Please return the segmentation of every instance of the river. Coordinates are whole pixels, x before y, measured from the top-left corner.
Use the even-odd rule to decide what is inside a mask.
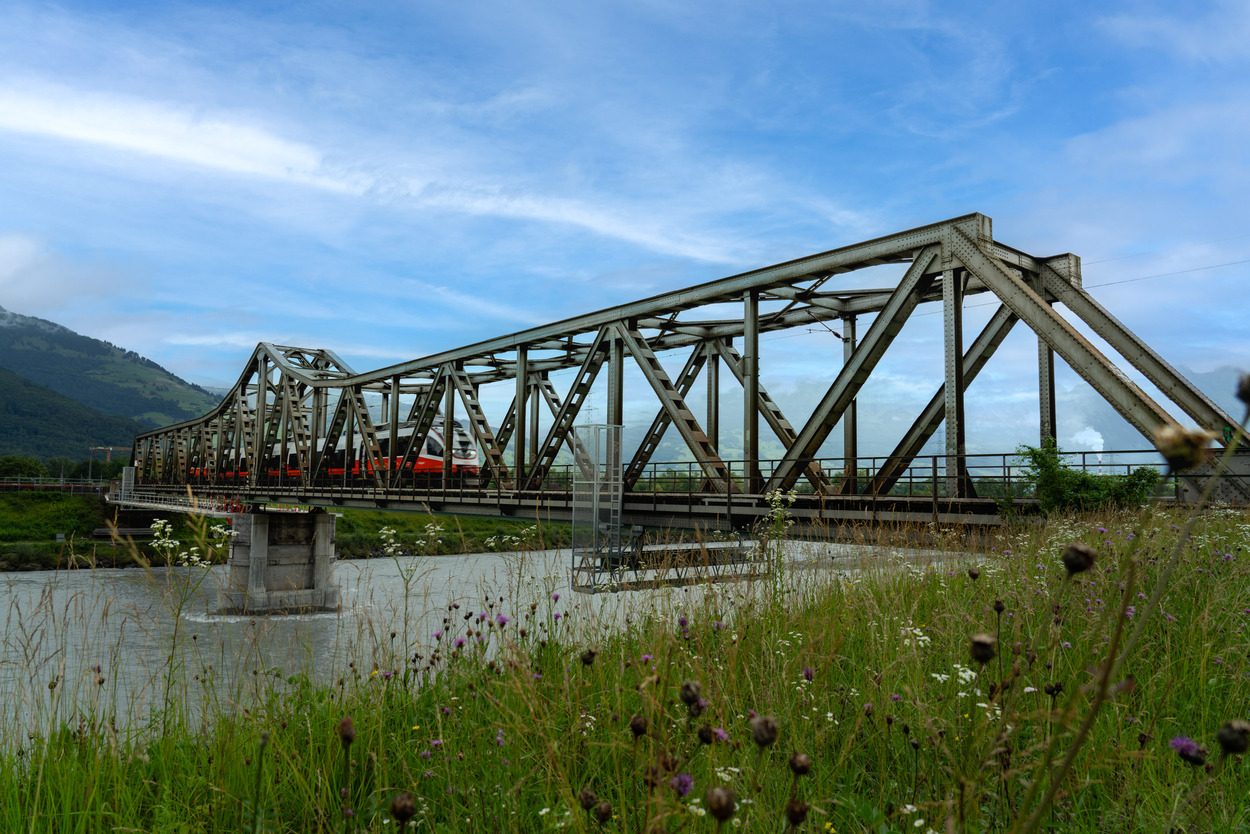
[[[0,732],[10,741],[66,723],[114,723],[119,729],[140,727],[167,707],[194,725],[220,709],[250,704],[303,675],[320,684],[423,667],[436,647],[446,656],[463,639],[463,652],[493,653],[502,639],[517,640],[525,628],[533,640],[555,632],[575,644],[622,625],[629,616],[671,616],[709,604],[728,619],[744,588],[738,583],[591,595],[569,592],[569,550],[513,554],[487,553],[451,556],[337,561],[333,576],[342,593],[342,611],[257,617],[212,614],[227,568],[99,569],[13,573],[0,576],[0,597],[7,611],[0,651]],[[810,545],[794,545],[788,558],[795,565],[836,567],[818,574],[843,574],[868,560],[881,561],[876,548],[821,544],[815,557]],[[908,561],[930,560],[927,554],[911,553]]]

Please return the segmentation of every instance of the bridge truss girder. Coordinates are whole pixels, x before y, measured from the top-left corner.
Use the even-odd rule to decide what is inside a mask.
[[[947,496],[971,495],[972,486],[962,466],[965,450],[964,393],[1013,327],[1021,321],[1037,335],[1039,347],[1039,435],[1054,434],[1053,356],[1057,354],[1147,438],[1174,419],[1077,330],[1070,319],[1085,323],[1201,427],[1217,432],[1237,424],[1085,292],[1076,255],[1037,258],[994,241],[989,217],[971,214],[424,357],[366,373],[357,373],[330,351],[261,343],[229,395],[207,416],[137,436],[134,451],[140,482],[217,485],[245,481],[253,488],[273,470],[290,486],[325,485],[330,470],[355,471],[374,489],[402,489],[406,464],[420,453],[440,414],[450,423],[458,406],[482,456],[484,481],[496,490],[540,490],[565,449],[576,465],[586,465],[572,431],[605,365],[609,424],[622,422],[624,364],[634,361],[660,406],[634,457],[624,467],[627,491],[635,486],[669,428],[676,428],[711,493],[789,490],[803,477],[821,494],[857,492],[855,398],[917,306],[931,302],[943,305],[945,378],[886,463],[863,482],[868,493],[886,493],[940,425],[946,424]],[[838,371],[814,411],[797,430],[760,384],[759,335],[839,320],[846,334]],[[743,454],[738,473],[720,452],[720,366],[743,388]],[[996,295],[1001,307],[978,337],[964,351],[962,314],[968,295]],[[899,265],[905,272],[893,285],[872,290],[839,285],[839,276],[881,265]],[[818,465],[819,450],[839,423],[843,428],[848,478],[833,478]],[[481,387],[507,382],[514,386],[511,404],[494,432],[479,399]],[[786,450],[769,473],[760,473],[761,421]],[[707,381],[707,414],[701,421],[686,402],[701,377]],[[685,351],[684,368],[670,378],[658,356]],[[550,374],[573,370],[568,390],[558,393]],[[854,342],[855,321],[872,316],[862,340]],[[452,473],[451,442],[444,444],[444,478]],[[545,435],[539,428],[543,403],[552,416]],[[742,314],[715,318],[728,305]],[[369,402],[382,403],[376,420]]]

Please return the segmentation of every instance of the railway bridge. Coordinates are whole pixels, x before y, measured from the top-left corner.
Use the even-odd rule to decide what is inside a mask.
[[[769,493],[795,493],[791,511],[801,522],[900,521],[994,524],[1012,493],[1010,455],[968,456],[964,414],[965,393],[1013,328],[1022,323],[1037,339],[1038,437],[1055,438],[1055,356],[1067,364],[1148,440],[1158,428],[1178,421],[1126,374],[1130,365],[1192,422],[1215,433],[1222,445],[1238,435],[1235,421],[1098,303],[1083,287],[1077,255],[1034,256],[995,240],[990,217],[971,214],[658,295],[368,372],[356,372],[330,350],[260,343],[222,404],[201,418],[141,434],[133,443],[134,473],[123,498],[130,503],[194,501],[201,509],[234,505],[365,506],[578,521],[580,494],[595,515],[589,526],[620,548],[633,525],[739,529],[770,512]],[[915,310],[941,308],[944,374],[933,380],[933,395],[887,456],[872,459],[859,454],[859,394]],[[761,335],[812,327],[835,331],[842,346],[829,357],[828,388],[809,415],[786,415],[761,384]],[[646,396],[656,409],[642,437],[623,446],[620,435],[627,395],[632,409]],[[979,295],[997,306],[978,334],[964,333],[966,298]],[[1244,505],[1250,495],[1244,476],[1220,481],[1219,498]],[[741,437],[730,456],[721,430],[722,416],[739,406]],[[680,438],[681,462],[656,459],[664,438]],[[1076,329],[1081,322],[1120,356],[1119,365]],[[921,451],[941,427],[946,441],[936,454]],[[592,401],[603,404],[601,426],[586,426]],[[1236,474],[1250,474],[1250,461],[1238,454]],[[626,371],[644,382],[626,391]],[[762,440],[783,454],[761,456]],[[509,403],[492,414],[488,402]]]

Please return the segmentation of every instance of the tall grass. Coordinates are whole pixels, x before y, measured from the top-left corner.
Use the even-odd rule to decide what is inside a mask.
[[[205,658],[195,643],[173,652],[140,711],[73,652],[88,617],[119,616],[99,600],[77,599],[54,612],[47,599],[6,623],[6,656],[14,666],[40,640],[63,646],[61,668],[38,670],[40,684],[22,690],[30,708],[6,713],[0,765],[0,831],[388,831],[397,823],[431,831],[712,831],[716,829],[904,832],[1021,830],[1038,810],[1040,827],[1076,831],[1248,830],[1248,775],[1239,755],[1222,753],[1215,734],[1250,705],[1249,517],[1242,510],[1214,509],[1193,520],[1180,510],[1149,509],[1051,520],[1004,532],[988,553],[962,553],[950,531],[946,553],[882,549],[873,556],[849,557],[818,542],[787,544],[784,593],[770,580],[640,595],[571,596],[524,550],[514,558],[514,582],[444,606],[441,628],[397,636],[380,622],[341,638],[351,651],[307,657],[302,673],[267,672],[256,645]],[[1182,553],[1155,612],[1118,670],[1114,664],[1178,544]],[[1070,576],[1060,559],[1074,541],[1098,552],[1093,569]],[[1208,750],[1201,766],[1179,757],[1170,744],[1181,736]],[[405,597],[429,601],[414,571]],[[994,652],[972,656],[973,634]]]

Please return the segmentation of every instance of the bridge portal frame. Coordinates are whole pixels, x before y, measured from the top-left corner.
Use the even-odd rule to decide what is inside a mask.
[[[659,411],[625,470],[625,490],[631,490],[669,428],[675,428],[702,472],[707,493],[785,491],[804,478],[819,495],[859,493],[855,398],[910,316],[921,303],[941,303],[944,323],[944,378],[885,464],[865,480],[864,493],[886,495],[939,426],[946,424],[946,493],[951,498],[970,497],[974,488],[965,467],[964,392],[1016,324],[1023,321],[1039,338],[1039,436],[1055,436],[1053,358],[1057,354],[1147,438],[1174,418],[1080,333],[1055,305],[1089,327],[1201,427],[1219,433],[1237,424],[1082,289],[1080,259],[1072,253],[1038,258],[993,240],[991,218],[970,214],[358,374],[331,351],[260,343],[224,402],[203,417],[136,436],[133,455],[141,483],[258,488],[275,468],[279,486],[325,488],[331,458],[343,447],[343,478],[355,463],[374,488],[402,489],[406,463],[419,453],[440,413],[449,424],[459,406],[484,460],[483,475],[498,491],[540,490],[562,449],[581,459],[572,429],[606,364],[609,422],[621,422],[625,359],[634,361],[659,402]],[[759,335],[840,320],[844,335],[843,364],[812,414],[796,429],[760,384]],[[720,367],[742,385],[744,438],[739,477],[720,453]],[[966,297],[992,292],[1000,306],[965,350],[962,316]],[[895,286],[875,289],[838,288],[838,276],[889,263],[905,270]],[[512,404],[493,429],[478,398],[480,386],[512,381]],[[825,473],[816,462],[821,446],[841,423],[848,471]],[[759,471],[761,422],[768,427],[787,451],[768,473]],[[702,422],[685,401],[701,375],[706,376],[708,408]],[[682,371],[672,379],[658,360],[659,353],[690,350]],[[564,369],[574,371],[570,387],[560,395],[549,376]],[[1231,481],[1225,499],[1245,503],[1247,490]],[[381,397],[383,419],[374,422],[366,396]],[[452,475],[451,443],[444,443],[444,480]],[[545,404],[552,422],[544,437],[540,429],[540,411]],[[866,315],[872,320],[858,342],[855,323]],[[383,427],[390,442],[384,454],[378,437]],[[742,310],[740,316],[723,317],[725,308]],[[413,429],[399,444],[401,426]]]

